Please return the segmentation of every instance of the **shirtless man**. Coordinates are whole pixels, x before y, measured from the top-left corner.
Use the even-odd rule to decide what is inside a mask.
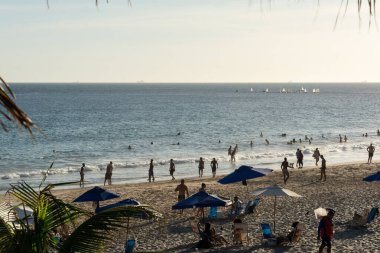
[[[372,144],[371,142],[370,146],[367,147],[368,155],[368,164],[372,163],[372,159],[375,149],[375,148]]]
[[[152,158],[149,165],[148,176],[148,180],[150,183],[152,179],[153,181],[153,183],[155,179],[154,177],[154,173],[153,169],[154,169],[153,159]]]
[[[214,157],[213,160],[212,159],[210,166],[211,164],[211,166],[213,177],[214,178],[216,174],[216,170],[218,167],[218,163],[216,159]]]
[[[104,187],[106,182],[107,181],[108,181],[108,185],[112,185],[112,173],[113,169],[112,160],[107,166],[106,171],[104,183]]]
[[[289,174],[288,169],[287,169],[289,165],[287,159],[288,158],[284,158],[284,160],[281,165],[281,167],[283,174],[284,180],[284,184],[286,184],[286,183],[289,178]]]
[[[189,194],[187,186],[184,183],[184,179],[182,179],[180,184],[176,187],[175,192],[178,192],[178,202],[179,202],[185,199],[187,195],[188,198],[189,196]],[[181,214],[183,211],[184,210],[181,210]]]

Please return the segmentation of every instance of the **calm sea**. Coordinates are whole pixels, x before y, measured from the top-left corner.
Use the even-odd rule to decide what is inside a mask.
[[[306,167],[313,164],[312,152],[317,146],[326,158],[328,164],[355,161],[367,161],[366,147],[372,142],[377,146],[380,142],[380,137],[375,134],[380,125],[380,85],[366,84],[304,84],[309,93],[279,93],[282,88],[298,91],[302,85],[291,83],[279,84],[119,84],[16,84],[12,86],[17,97],[16,101],[32,118],[42,130],[43,134],[36,132],[34,141],[25,131],[14,130],[0,133],[0,190],[7,189],[10,183],[22,180],[37,185],[51,163],[55,162],[53,168],[49,171],[48,182],[65,182],[79,179],[79,169],[83,161],[88,167],[84,178],[92,184],[99,184],[103,182],[106,164],[111,160],[115,164],[113,179],[114,183],[147,181],[149,159],[154,159],[156,180],[170,179],[168,161],[173,158],[176,164],[176,177],[180,178],[198,175],[197,162],[200,156],[206,158],[206,175],[211,175],[209,162],[214,156],[219,162],[219,173],[228,173],[240,164],[278,169],[284,157],[288,157],[291,162],[295,162],[295,152],[298,147],[304,151]],[[231,166],[227,153],[228,146],[239,145],[236,164]],[[339,143],[339,134],[348,136],[348,143]],[[286,143],[294,138],[303,142],[290,145]],[[305,142],[305,135],[313,138],[312,144]],[[320,94],[312,93],[312,88],[320,88]],[[265,139],[269,139],[270,145],[265,145]],[[368,133],[368,137],[363,137],[363,133]],[[268,93],[261,91],[270,88]],[[260,138],[260,131],[265,136]]]

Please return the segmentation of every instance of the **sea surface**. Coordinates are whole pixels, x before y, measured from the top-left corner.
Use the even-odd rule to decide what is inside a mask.
[[[38,186],[44,173],[49,173],[46,182],[56,183],[78,180],[81,164],[86,163],[85,180],[90,184],[103,184],[105,168],[110,161],[114,162],[113,183],[147,182],[149,159],[154,159],[156,180],[169,180],[169,160],[173,158],[176,165],[175,178],[198,176],[197,164],[200,156],[206,158],[205,175],[211,175],[210,161],[214,156],[220,164],[216,174],[225,174],[242,164],[263,168],[279,169],[284,156],[294,163],[296,149],[300,148],[304,152],[305,166],[313,166],[312,150],[318,147],[327,160],[327,165],[346,162],[367,160],[367,146],[372,142],[379,150],[380,138],[375,132],[380,128],[380,85],[363,83],[357,84],[303,84],[309,93],[298,93],[301,85],[294,83],[271,84],[80,84],[12,84],[18,103],[38,125],[42,132],[35,130],[33,139],[26,131],[14,127],[8,132],[0,131],[0,190],[8,190],[9,184],[22,180]],[[235,165],[229,162],[227,148],[239,144]],[[348,138],[347,142],[339,143],[339,134]],[[287,93],[279,93],[282,88],[294,91]],[[319,88],[321,93],[312,93],[312,88]],[[305,139],[305,135],[313,139],[310,145]],[[287,144],[293,137],[298,141],[294,144]],[[375,151],[374,161],[379,158]],[[262,92],[268,87],[270,92]],[[47,171],[53,161],[53,167]],[[367,132],[369,137],[362,137]]]

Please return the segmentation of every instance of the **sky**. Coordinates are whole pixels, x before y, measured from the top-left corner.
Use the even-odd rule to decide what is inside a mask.
[[[1,0],[0,7],[0,75],[9,82],[201,82],[375,82],[379,82],[380,44],[380,33],[374,18],[370,18],[367,5],[363,6],[360,19],[357,10],[356,1],[350,0],[345,16],[344,5],[340,11],[340,0],[167,0],[131,0],[132,6],[125,0],[99,0],[99,7],[95,6],[95,0],[49,0],[49,9],[44,0]]]

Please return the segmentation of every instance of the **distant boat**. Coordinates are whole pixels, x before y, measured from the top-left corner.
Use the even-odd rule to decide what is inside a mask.
[[[315,93],[319,93],[320,91],[318,87],[317,89],[313,89],[312,92]]]
[[[305,88],[303,92],[306,93],[308,92],[306,88]]]
[[[251,90],[252,93],[254,91],[252,87]]]
[[[300,93],[307,93],[308,92],[307,89],[302,86],[300,90]]]
[[[282,88],[281,93],[287,93],[286,89],[284,88]]]
[[[267,89],[266,87],[265,92],[268,93],[269,91],[268,87]]]

